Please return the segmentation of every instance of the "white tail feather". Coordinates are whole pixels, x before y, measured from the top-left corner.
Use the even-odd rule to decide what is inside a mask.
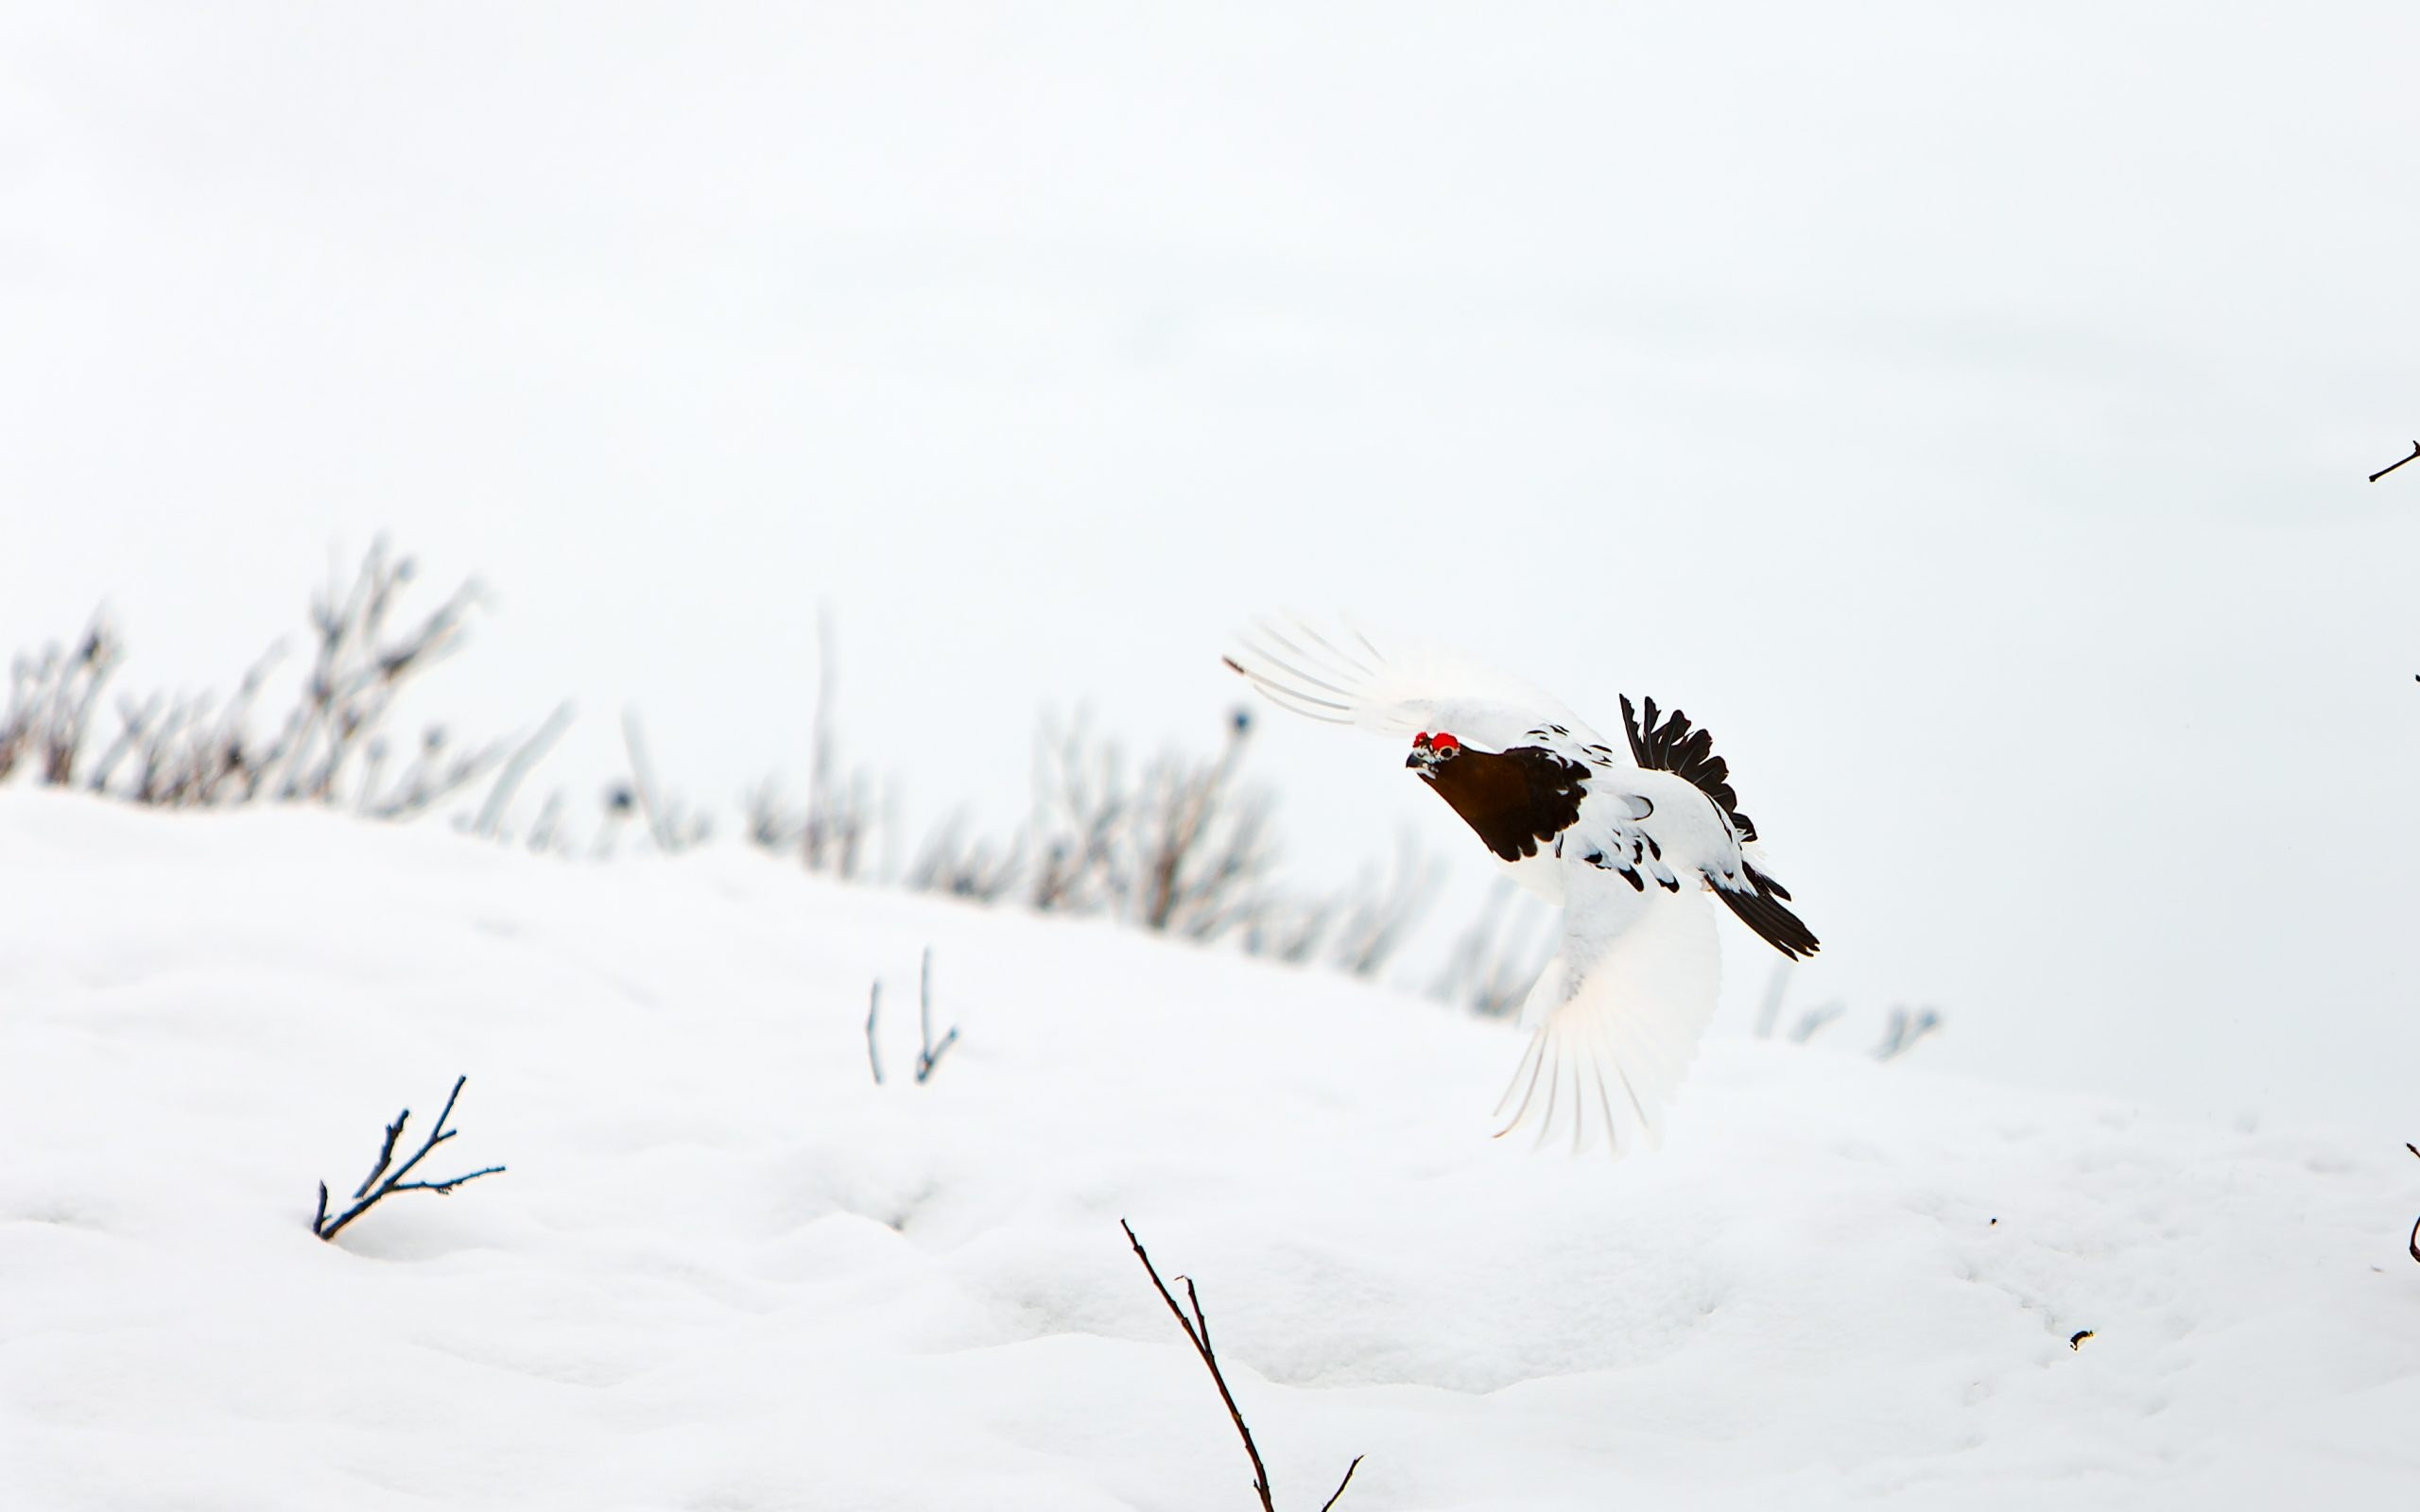
[[[1498,1137],[1534,1124],[1540,1147],[1566,1132],[1576,1152],[1601,1136],[1616,1158],[1640,1143],[1658,1146],[1665,1115],[1715,1007],[1720,983],[1720,958],[1712,914],[1701,893],[1655,894],[1610,938],[1567,936],[1564,951],[1548,963],[1525,1003],[1523,1021],[1534,1024],[1533,1034],[1496,1113],[1509,1116]]]

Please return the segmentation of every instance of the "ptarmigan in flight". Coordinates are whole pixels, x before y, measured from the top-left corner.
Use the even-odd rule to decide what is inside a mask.
[[[1354,627],[1327,636],[1299,623],[1262,622],[1243,635],[1226,663],[1277,705],[1312,718],[1411,740],[1405,764],[1450,806],[1523,885],[1564,909],[1559,948],[1526,998],[1522,1022],[1535,1029],[1498,1111],[1511,1114],[1501,1133],[1535,1122],[1541,1143],[1567,1124],[1575,1149],[1599,1126],[1616,1155],[1640,1140],[1657,1144],[1665,1108],[1716,1005],[1720,959],[1707,891],[1767,942],[1792,959],[1817,952],[1819,940],[1787,905],[1792,895],[1765,870],[1754,823],[1739,809],[1725,762],[1682,713],[1620,699],[1627,739],[1620,747],[1603,741],[1550,696],[1477,662]]]

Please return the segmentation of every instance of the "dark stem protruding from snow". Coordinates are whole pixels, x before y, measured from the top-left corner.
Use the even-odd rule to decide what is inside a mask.
[[[2412,1258],[2416,1263],[2420,1263],[2420,1219],[2415,1219],[2408,1246]],[[2407,1149],[2420,1158],[2420,1146],[2407,1141]],[[2415,443],[2415,447],[2420,447],[2420,443]]]
[[[324,1182],[320,1182],[318,1207],[312,1226],[316,1237],[331,1242],[342,1228],[387,1195],[398,1191],[424,1190],[446,1196],[455,1188],[484,1176],[504,1172],[503,1165],[489,1167],[441,1181],[405,1179],[436,1146],[456,1135],[444,1126],[467,1080],[467,1074],[458,1076],[426,1141],[409,1158],[390,1171],[396,1146],[410,1115],[407,1108],[386,1128],[376,1164],[354,1192],[353,1204],[332,1222],[328,1216],[328,1191]]]
[[[1184,1285],[1192,1311],[1190,1317],[1160,1276],[1130,1223],[1121,1218],[1120,1225],[1152,1283],[1210,1373],[1220,1397],[1243,1442],[1253,1471],[1253,1485],[1264,1512],[1275,1512],[1267,1472],[1252,1434],[1225,1381],[1210,1340],[1209,1328],[1193,1280],[1181,1274],[1177,1279]],[[1363,1456],[1357,1455],[1321,1512],[1328,1512],[1340,1497]]]
[[[2369,475],[2369,481],[2374,483],[2385,475],[2416,459],[2420,459],[2420,440],[2414,440],[2413,445],[2413,452],[2378,472]]]
[[[1336,1490],[1322,1505],[1321,1512],[1330,1512],[1337,1501],[1340,1498],[1358,1464],[1362,1462],[1364,1455],[1356,1455]]]
[[[958,1029],[954,1025],[938,1043],[933,1040],[931,1027],[931,983],[932,951],[928,945],[923,955],[920,993],[920,1031],[922,1043],[914,1079],[920,1086],[927,1081],[942,1055],[958,1039]]]
[[[873,1079],[877,1087],[884,1083],[877,1043],[877,1029],[880,1003],[881,981],[877,978],[871,986],[869,1010],[865,1026],[867,1048]]]

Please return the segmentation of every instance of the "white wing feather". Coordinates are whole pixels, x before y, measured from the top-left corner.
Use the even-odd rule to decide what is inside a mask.
[[[1640,892],[1612,871],[1567,863],[1563,942],[1525,1001],[1523,1022],[1535,1027],[1497,1113],[1510,1118],[1499,1135],[1534,1124],[1541,1147],[1566,1130],[1576,1152],[1602,1136],[1616,1158],[1643,1141],[1651,1149],[1659,1145],[1665,1114],[1714,1012],[1720,988],[1720,956],[1712,910],[1702,885],[1672,893],[1651,885]]]
[[[1582,745],[1598,739],[1557,699],[1520,679],[1454,651],[1347,619],[1341,630],[1324,632],[1299,619],[1268,617],[1240,633],[1228,663],[1274,703],[1307,717],[1404,738],[1418,732],[1449,730],[1466,744],[1499,750],[1521,743],[1533,729],[1561,725]]]

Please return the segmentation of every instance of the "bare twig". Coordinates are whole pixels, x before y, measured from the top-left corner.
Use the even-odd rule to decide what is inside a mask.
[[[314,599],[309,616],[319,644],[302,699],[260,765],[280,766],[277,797],[285,800],[336,802],[340,778],[355,747],[366,747],[378,730],[401,687],[419,671],[445,657],[459,644],[468,614],[483,598],[477,583],[466,582],[416,627],[392,639],[388,634],[388,615],[417,572],[411,558],[391,558],[384,540],[373,542],[350,590],[340,591],[333,576],[324,593]]]
[[[878,1087],[884,1083],[877,1044],[876,1030],[879,1013],[881,983],[877,978],[871,986],[869,1011],[865,1025],[867,1048],[873,1081]]]
[[[932,830],[906,874],[905,885],[910,891],[938,892],[988,903],[997,901],[1018,886],[1024,875],[1028,835],[1021,832],[1003,844],[972,835],[971,816],[961,809]]]
[[[2409,1243],[2409,1249],[2414,1261],[2420,1263],[2420,1219],[2415,1219]],[[2407,1142],[2407,1149],[2411,1151],[2416,1157],[2420,1157],[2420,1147]]]
[[[489,839],[499,838],[502,820],[511,799],[528,771],[555,743],[573,718],[573,706],[567,702],[558,706],[539,730],[515,750],[493,784],[471,827],[471,833]]]
[[[928,946],[923,955],[920,996],[920,1047],[912,1078],[918,1086],[928,1082],[942,1056],[958,1040],[959,1029],[954,1025],[937,1043],[932,1037],[932,951]],[[877,1087],[885,1082],[876,1040],[880,1006],[881,982],[878,978],[871,986],[865,1030],[869,1060],[873,1079]]]
[[[1887,1061],[1905,1054],[1926,1036],[1939,1028],[1942,1020],[1935,1009],[1928,1007],[1913,1012],[1904,1006],[1892,1008],[1886,1034],[1876,1054],[1877,1059]]]
[[[1775,1032],[1789,984],[1792,962],[1786,958],[1773,965],[1759,1008],[1755,1027],[1755,1036],[1759,1039],[1771,1039]]]
[[[958,1040],[958,1029],[954,1024],[938,1044],[931,1038],[931,981],[932,951],[928,945],[923,954],[920,994],[921,1048],[914,1079],[920,1086],[927,1081],[942,1056]]]
[[[2420,440],[2414,440],[2413,445],[2413,452],[2377,472],[2370,474],[2368,480],[2374,483],[2385,475],[2416,459],[2420,459]]]
[[[1336,1490],[1322,1505],[1321,1512],[1330,1512],[1337,1501],[1340,1499],[1354,1473],[1365,1456],[1357,1454],[1353,1460]]]
[[[1129,1222],[1121,1218],[1120,1226],[1158,1293],[1178,1322],[1209,1372],[1244,1445],[1253,1472],[1253,1485],[1264,1512],[1275,1512],[1267,1472],[1254,1440],[1225,1381],[1210,1339],[1209,1327],[1192,1279],[1180,1275],[1177,1279],[1185,1288],[1191,1314],[1176,1299],[1161,1277]],[[1357,1455],[1321,1512],[1329,1512],[1342,1493],[1363,1456]]]
[[[94,708],[122,657],[122,648],[105,610],[97,610],[77,648],[71,653],[54,642],[39,658],[19,657],[13,665],[8,711],[0,718],[0,778],[5,778],[22,758],[36,758],[43,785],[68,786],[76,782]]]
[[[675,850],[673,834],[654,785],[651,767],[648,763],[637,711],[631,707],[625,711],[623,725],[632,775],[631,786],[640,814],[660,853],[670,855]]]
[[[492,1166],[441,1181],[404,1179],[437,1146],[457,1133],[444,1127],[468,1076],[458,1076],[427,1139],[408,1160],[389,1171],[396,1146],[410,1115],[406,1108],[387,1126],[376,1163],[354,1192],[353,1205],[332,1222],[328,1216],[328,1191],[324,1182],[319,1183],[319,1202],[312,1227],[316,1237],[331,1242],[343,1228],[387,1195],[398,1191],[425,1190],[444,1196],[455,1188],[484,1176],[504,1172],[505,1166]]]
[[[1119,1223],[1152,1283],[1211,1374],[1218,1390],[1243,1442],[1253,1472],[1253,1485],[1265,1512],[1275,1512],[1267,1473],[1253,1439],[1219,1366],[1194,1286],[1189,1278],[1179,1277],[1184,1282],[1195,1312],[1191,1318],[1177,1302],[1130,1225],[1124,1218]]]

